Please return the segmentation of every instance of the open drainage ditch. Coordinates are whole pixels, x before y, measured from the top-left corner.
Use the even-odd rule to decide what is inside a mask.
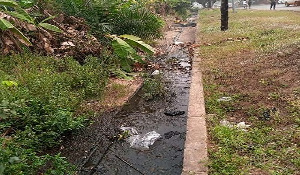
[[[191,81],[191,57],[190,45],[195,41],[189,41],[189,44],[180,42],[181,36],[184,36],[184,31],[195,27],[187,24],[187,26],[174,26],[172,40],[172,44],[167,46],[168,54],[158,59],[158,63],[160,66],[160,72],[165,82],[167,90],[167,95],[163,98],[147,101],[142,96],[142,89],[117,113],[109,113],[98,119],[87,129],[81,134],[67,141],[63,145],[60,149],[61,154],[67,157],[69,161],[79,166],[79,174],[84,175],[98,174],[105,175],[137,175],[142,174],[146,175],[163,174],[172,175],[181,174],[183,166],[183,157],[188,109],[189,90]],[[121,126],[134,127],[141,134],[145,134],[154,130],[161,135],[148,150],[142,150],[131,148],[129,143],[110,139],[112,135],[116,134]],[[194,36],[194,32],[189,34]]]

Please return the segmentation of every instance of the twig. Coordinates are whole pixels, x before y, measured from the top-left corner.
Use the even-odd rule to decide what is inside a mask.
[[[91,171],[89,175],[93,175],[96,171],[97,167],[101,162],[108,152],[110,148],[114,143],[115,142],[111,142],[109,146],[107,148],[103,154],[103,155],[97,162],[91,170]]]
[[[99,147],[97,146],[99,145],[96,145],[89,155],[83,162],[79,169],[79,171],[82,171],[85,164],[89,161],[91,157]]]
[[[130,167],[138,172],[142,175],[146,175],[145,174],[136,168],[128,162],[120,157],[116,155],[114,156],[123,162]]]
[[[15,130],[11,127],[7,129],[1,136],[2,137],[4,137],[12,131]]]

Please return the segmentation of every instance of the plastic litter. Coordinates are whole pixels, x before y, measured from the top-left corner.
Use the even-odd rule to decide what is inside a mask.
[[[218,102],[223,101],[231,101],[233,99],[230,97],[222,97],[217,100]]]
[[[123,132],[128,131],[129,133],[127,134],[134,135],[138,135],[138,130],[137,132],[136,128],[132,127],[122,127],[120,128]]]
[[[220,125],[223,126],[230,128],[236,128],[240,129],[244,131],[247,131],[245,130],[251,126],[252,125],[246,125],[246,123],[244,122],[240,122],[237,124],[236,125],[231,123],[231,122],[228,121],[224,119],[225,120],[220,121]]]
[[[160,134],[155,131],[152,131],[147,133],[143,135],[138,134],[137,130],[135,128],[131,127],[121,127],[120,129],[123,131],[128,131],[130,135],[126,140],[130,145],[130,147],[141,150],[148,150],[149,148],[149,146],[153,145],[157,139],[158,139],[162,136]]]
[[[176,41],[174,43],[175,45],[184,44],[184,42]]]
[[[230,122],[224,119],[225,120],[220,121],[220,125],[222,126],[226,126],[227,127],[232,128],[233,126]]]
[[[156,71],[153,71],[151,75],[153,76],[161,74],[160,73],[160,71],[158,70],[154,70]]]
[[[245,122],[241,122],[236,125],[236,127],[240,129],[245,129],[250,127],[250,125],[246,125]]]

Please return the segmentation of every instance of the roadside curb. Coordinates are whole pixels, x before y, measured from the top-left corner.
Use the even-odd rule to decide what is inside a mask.
[[[193,62],[191,76],[192,78],[190,90],[188,110],[187,127],[185,146],[184,153],[183,168],[182,175],[208,175],[207,162],[208,158],[207,147],[207,139],[206,118],[203,87],[202,78],[202,74],[200,65],[201,59],[196,51],[192,61]],[[198,30],[198,26],[197,24],[195,35],[196,43],[198,43],[197,34]]]

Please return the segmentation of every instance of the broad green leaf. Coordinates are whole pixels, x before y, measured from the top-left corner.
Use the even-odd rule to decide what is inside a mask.
[[[141,39],[137,37],[132,35],[122,35],[121,37],[125,38],[127,43],[133,47],[137,47],[144,51],[145,52],[149,54],[153,54],[155,52],[154,48],[140,40]]]
[[[0,175],[3,175],[4,173],[5,167],[1,162],[0,167]]]
[[[21,13],[14,11],[12,12],[5,12],[8,14],[21,20],[26,21],[29,23],[33,24],[34,22],[32,18],[27,14],[25,15]]]
[[[133,35],[120,35],[120,37],[129,39],[137,41],[141,40],[142,39],[138,37]]]
[[[5,30],[10,29],[15,27],[8,21],[4,19],[0,19],[0,29]]]
[[[58,28],[58,27],[48,23],[39,23],[38,25],[48,30],[49,30],[60,33],[62,32],[62,30]]]
[[[132,54],[131,56],[133,61],[134,60],[135,62],[144,63],[145,63],[143,59],[142,61],[142,57],[140,55],[136,54]]]
[[[18,38],[23,40],[27,46],[31,46],[32,44],[27,37],[23,35],[23,33],[18,30],[18,29],[14,27],[15,28],[12,28],[8,29],[18,37]]]
[[[21,7],[24,8],[28,8],[33,6],[34,5],[34,1],[32,0],[21,0],[20,3]]]
[[[56,18],[56,15],[52,16],[51,16],[41,21],[41,23],[45,23],[43,22]]]
[[[120,58],[120,60],[121,68],[127,72],[131,72],[132,71],[131,66],[133,64],[132,60],[131,60],[127,58]]]
[[[32,21],[29,23],[34,23],[34,19],[28,14],[30,13],[28,13],[23,9],[19,7],[17,7],[16,10],[17,12],[23,15],[29,20]]]
[[[14,81],[2,81],[2,84],[9,87],[18,86],[18,83]]]
[[[11,0],[0,0],[0,5],[2,5],[12,7],[17,7],[18,5],[15,1]]]
[[[115,37],[112,43],[112,46],[114,50],[114,53],[118,55],[119,57],[124,58],[128,58],[130,55],[135,53],[135,50],[127,43],[123,40],[117,37]]]

